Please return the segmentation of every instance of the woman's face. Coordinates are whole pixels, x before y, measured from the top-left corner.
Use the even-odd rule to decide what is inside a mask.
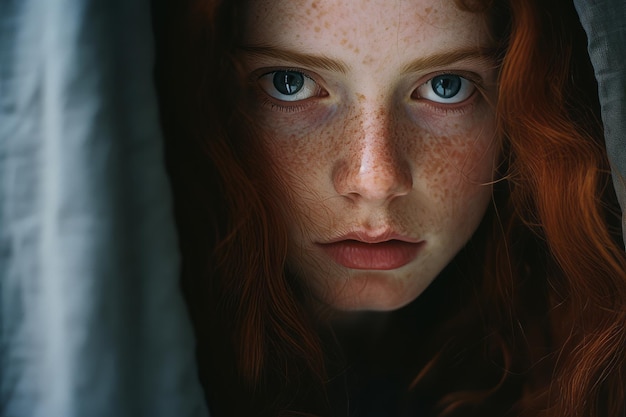
[[[480,223],[491,197],[491,185],[498,151],[493,106],[497,69],[489,52],[492,47],[484,16],[459,10],[453,0],[252,0],[247,11],[242,59],[253,80],[255,123],[278,177],[275,186],[283,193],[285,213],[289,228],[288,268],[305,282],[322,302],[340,310],[389,310],[399,308],[417,298],[469,239]]]

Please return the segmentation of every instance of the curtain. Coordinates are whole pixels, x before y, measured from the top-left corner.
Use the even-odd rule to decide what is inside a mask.
[[[626,2],[622,0],[573,0],[588,38],[588,49],[598,83],[598,90],[602,113],[608,155],[612,168],[614,184],[622,210],[622,227],[624,239],[626,242]]]
[[[162,143],[152,78],[153,43],[148,0],[0,0],[0,415],[8,417],[89,417],[93,416],[208,417],[196,371],[192,331],[177,282],[179,262],[169,187],[164,169]],[[626,208],[626,120],[625,116],[626,72],[626,6],[622,0],[574,0],[589,38],[589,50],[598,80],[609,157],[613,167],[615,184],[622,208]]]
[[[123,417],[127,416],[200,417],[208,415],[197,377],[191,328],[178,285],[179,259],[168,183],[165,172],[152,75],[153,67],[152,33],[149,0],[0,0],[0,415],[8,417]]]

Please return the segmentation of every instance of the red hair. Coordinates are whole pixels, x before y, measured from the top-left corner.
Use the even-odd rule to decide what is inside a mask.
[[[583,37],[575,38],[577,17],[570,3],[554,1],[550,6],[531,1],[511,1],[512,28],[508,50],[501,69],[498,111],[510,149],[510,203],[520,221],[540,239],[548,253],[548,268],[545,275],[554,352],[555,368],[551,375],[549,404],[552,410],[545,415],[566,416],[620,415],[625,412],[624,381],[626,336],[626,265],[623,249],[616,244],[618,234],[606,220],[609,213],[603,198],[607,193],[609,173],[600,128],[587,105],[594,100],[582,94],[596,86],[587,84],[582,76],[587,63],[582,57],[586,43]],[[505,262],[496,273],[504,276],[509,269]],[[506,236],[510,243],[516,237]]]
[[[494,206],[470,246],[486,259],[480,264],[467,262],[476,273],[466,280],[477,295],[462,301],[451,317],[442,317],[433,333],[432,359],[415,359],[416,387],[436,394],[442,415],[472,406],[486,414],[495,408],[525,416],[584,417],[614,416],[625,412],[626,261],[614,223],[616,203],[610,189],[607,162],[593,98],[595,91],[574,9],[567,1],[554,1],[546,5],[537,0],[510,0],[506,6],[499,2],[464,1],[466,7],[492,8],[495,37],[504,40],[497,112],[504,141],[502,179],[496,186]],[[245,87],[234,57],[242,1],[190,0],[169,13],[169,20],[157,34],[157,68],[169,167],[173,185],[183,259],[183,286],[197,334],[200,372],[214,415],[328,415],[330,406],[325,391],[331,350],[307,307],[305,291],[284,272],[287,240],[274,192],[268,185],[269,173],[245,112]],[[483,346],[465,360],[468,370],[457,384],[449,381],[457,368],[447,366],[472,343]],[[483,364],[495,361],[500,365],[494,378],[480,378]],[[419,298],[448,296],[435,288]],[[451,284],[440,280],[434,287]]]

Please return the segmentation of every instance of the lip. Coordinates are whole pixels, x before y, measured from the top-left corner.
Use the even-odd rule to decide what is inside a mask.
[[[393,270],[403,267],[415,259],[426,242],[392,234],[385,234],[375,236],[357,232],[346,235],[339,239],[319,245],[329,257],[339,264],[350,269],[367,270]]]

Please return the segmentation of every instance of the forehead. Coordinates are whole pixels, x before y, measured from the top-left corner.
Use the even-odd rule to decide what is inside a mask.
[[[266,44],[286,46],[305,52],[343,52],[350,51],[354,54],[390,52],[400,53],[404,51],[419,52],[423,48],[430,51],[434,48],[443,50],[454,47],[464,48],[485,47],[488,37],[485,17],[480,14],[460,10],[454,0],[250,0],[245,15],[244,42],[248,44]]]

